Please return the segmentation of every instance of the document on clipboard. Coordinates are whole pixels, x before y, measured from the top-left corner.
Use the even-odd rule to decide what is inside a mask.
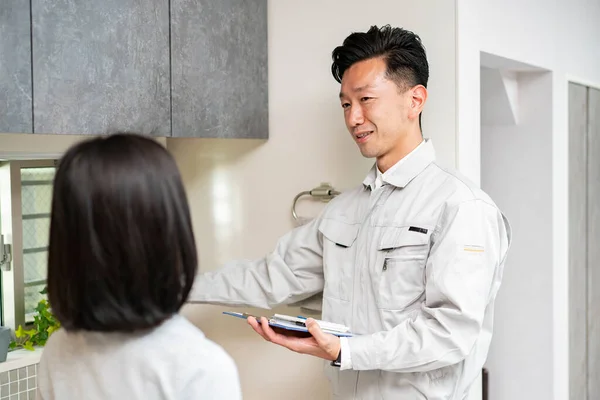
[[[298,332],[309,332],[305,324],[306,318],[300,316],[296,317],[279,314],[274,314],[273,316],[267,317],[270,326]],[[315,320],[324,332],[341,337],[349,337],[353,336],[349,328],[343,325],[325,321]],[[226,311],[223,314],[243,319],[247,319],[249,316],[260,320],[260,317],[245,313]]]

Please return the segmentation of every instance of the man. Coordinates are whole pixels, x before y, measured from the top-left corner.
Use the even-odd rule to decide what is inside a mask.
[[[499,288],[510,239],[509,224],[490,198],[478,188],[436,163],[432,141],[422,138],[420,116],[427,99],[428,66],[425,51],[418,36],[406,30],[385,26],[371,28],[367,33],[352,33],[333,53],[332,75],[341,83],[340,100],[347,127],[363,156],[377,159],[376,163],[361,185],[336,197],[314,221],[290,232],[279,240],[275,251],[262,260],[233,262],[218,270],[199,276],[190,297],[191,301],[266,308],[296,302],[323,291],[323,319],[349,326],[355,336],[341,339],[323,332],[313,320],[308,321],[311,338],[292,337],[273,331],[265,318],[247,320],[253,329],[267,340],[295,351],[334,361],[325,367],[336,399],[464,399],[486,360],[491,337],[494,302]]]

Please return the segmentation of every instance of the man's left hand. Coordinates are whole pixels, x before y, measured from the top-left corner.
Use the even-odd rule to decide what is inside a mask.
[[[309,332],[313,336],[305,337],[292,336],[292,331],[282,331],[291,334],[286,334],[277,332],[270,326],[266,317],[261,317],[259,324],[254,317],[249,317],[247,320],[254,330],[266,340],[284,347],[297,353],[306,354],[322,358],[328,360],[335,360],[340,352],[341,346],[339,337],[323,332],[318,324],[314,319],[310,318],[306,319],[306,326]]]

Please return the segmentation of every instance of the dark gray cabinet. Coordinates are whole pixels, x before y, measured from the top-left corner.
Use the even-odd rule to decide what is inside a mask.
[[[0,132],[68,134],[103,134],[118,131],[132,131],[150,135],[168,137],[236,138],[268,138],[267,25],[267,0],[0,0]]]
[[[1,0],[0,5],[0,132],[32,133],[32,92],[31,71],[30,0]]]
[[[167,0],[32,0],[33,56],[34,133],[100,134],[116,130],[131,130],[156,136],[170,136],[170,77],[169,54],[169,5]]]
[[[172,102],[173,137],[195,137],[268,138],[267,49],[267,0],[171,0]]]

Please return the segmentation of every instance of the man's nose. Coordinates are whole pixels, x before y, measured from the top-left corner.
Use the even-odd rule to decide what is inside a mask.
[[[364,115],[362,109],[362,107],[358,106],[352,106],[348,114],[348,124],[353,127],[356,126],[362,125],[364,122]]]

